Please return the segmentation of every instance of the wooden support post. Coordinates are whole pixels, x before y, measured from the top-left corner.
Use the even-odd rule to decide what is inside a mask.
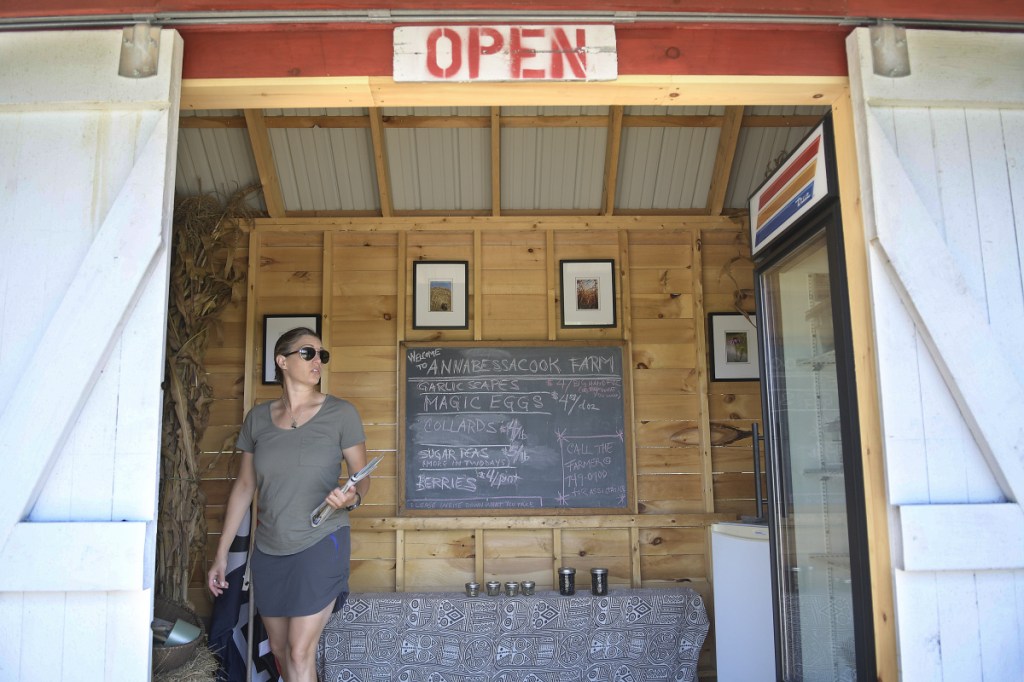
[[[395,562],[395,591],[400,593],[406,591],[405,562],[405,530],[399,528],[396,532],[395,540],[396,542],[395,553],[396,557]]]
[[[258,334],[256,314],[257,301],[260,293],[259,286],[259,268],[262,237],[259,232],[251,231],[249,235],[248,263],[247,272],[246,326],[244,367],[243,404],[243,413],[247,412],[252,407],[254,400],[254,385],[257,374],[257,367],[256,358],[258,353],[262,353],[262,340],[257,344]]]
[[[492,215],[496,217],[501,215],[501,126],[500,107],[491,107],[490,121],[491,125],[491,185],[492,195],[491,199],[492,209]]]
[[[485,560],[484,539],[485,530],[481,528],[474,529],[475,541],[475,551],[474,562],[475,568],[474,573],[476,581],[482,584],[486,581],[484,579],[486,567]]]
[[[408,292],[408,271],[409,267],[408,256],[408,232],[398,232],[396,274],[397,279],[396,324],[396,350],[399,355],[399,364],[401,360],[401,348],[397,347],[406,339],[406,312]]]
[[[558,304],[561,294],[558,290],[559,284],[559,275],[554,251],[555,247],[553,230],[549,229],[545,231],[546,247],[548,318],[548,340],[553,341],[557,339],[558,321]]]
[[[634,526],[628,529],[630,546],[631,566],[632,571],[631,576],[631,585],[634,589],[642,587],[642,572],[640,548],[639,533],[639,529]]]
[[[482,340],[483,329],[482,274],[482,236],[480,228],[473,231],[473,245],[474,261],[472,265],[472,292],[474,317],[472,325],[474,340]]]
[[[698,428],[702,483],[702,500],[703,508],[706,513],[714,513],[712,450],[711,437],[709,395],[710,385],[707,368],[707,343],[703,294],[703,259],[701,237],[701,231],[694,229],[692,233],[692,275],[693,309],[697,367],[697,388],[699,412]]]
[[[322,341],[326,347],[331,348],[331,308],[333,281],[333,271],[334,267],[333,256],[334,233],[327,232],[322,235],[323,240],[322,269],[322,283],[321,302],[322,320],[321,333]],[[329,393],[330,387],[330,371],[321,372],[320,383],[320,390],[324,393]]]
[[[887,682],[899,680],[892,563],[889,536],[889,518],[879,396],[871,293],[869,287],[868,245],[865,236],[851,94],[847,91],[832,103],[833,120],[848,289],[854,362],[857,368],[856,394],[862,457],[866,522],[874,631],[877,680]]]

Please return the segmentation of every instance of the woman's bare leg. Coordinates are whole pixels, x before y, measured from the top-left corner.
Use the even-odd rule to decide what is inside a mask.
[[[280,675],[286,682],[290,682],[291,678],[289,667],[289,660],[291,656],[288,636],[290,617],[261,617],[269,637],[271,650],[276,660]]]
[[[289,674],[285,682],[317,682],[316,669],[316,652],[319,641],[324,628],[332,614],[334,601],[331,601],[325,608],[316,614],[288,619],[288,639],[289,659],[287,665]]]

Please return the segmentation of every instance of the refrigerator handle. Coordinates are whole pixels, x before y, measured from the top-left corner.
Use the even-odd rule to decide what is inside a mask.
[[[757,422],[753,422],[751,429],[752,437],[753,462],[755,481],[756,511],[756,519],[759,521],[764,519],[764,494],[762,490],[761,463],[759,442],[764,439],[759,434],[759,430]]]

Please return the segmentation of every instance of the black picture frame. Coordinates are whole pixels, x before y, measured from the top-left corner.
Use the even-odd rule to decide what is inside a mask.
[[[413,329],[467,329],[469,325],[468,310],[468,261],[413,261]]]
[[[587,260],[570,260],[560,260],[560,279],[561,327],[566,328],[586,328],[615,327],[617,323],[617,313],[615,275],[615,261],[611,259]]]
[[[707,340],[711,381],[755,381],[760,379],[758,340],[755,314],[725,313],[710,313],[708,317],[708,335]]]
[[[317,336],[321,336],[321,314],[272,314],[264,315],[263,322],[262,383],[265,385],[281,383],[275,379],[275,363],[273,353],[275,345],[283,333],[298,327],[306,327],[314,330]]]

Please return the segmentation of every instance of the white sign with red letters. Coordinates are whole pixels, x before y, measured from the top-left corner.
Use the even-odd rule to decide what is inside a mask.
[[[393,78],[400,82],[505,82],[545,80],[552,81],[604,81],[617,79],[617,58],[614,27],[609,25],[565,25],[479,26],[432,26],[395,28],[393,39]]]

